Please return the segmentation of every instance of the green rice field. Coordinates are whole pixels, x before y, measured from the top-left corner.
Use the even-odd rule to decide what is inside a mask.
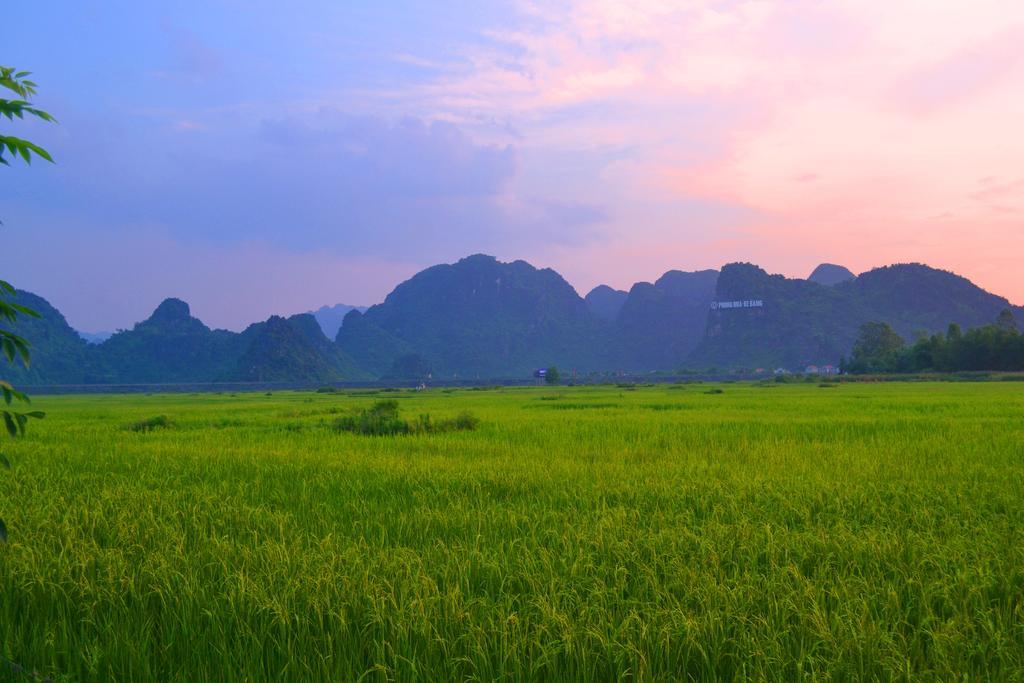
[[[21,439],[0,441],[14,468],[0,471],[0,508],[11,538],[0,549],[0,680],[33,680],[17,667],[61,681],[782,680],[1024,680],[1024,382],[857,384],[702,384],[370,392],[36,397],[33,406],[49,413]],[[396,399],[401,418],[453,425],[467,411],[478,419],[474,429],[438,429],[378,436],[336,429],[336,422],[383,399]]]

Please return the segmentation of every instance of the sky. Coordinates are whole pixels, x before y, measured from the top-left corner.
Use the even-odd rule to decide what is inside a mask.
[[[806,277],[818,262],[840,263],[857,272],[896,262],[922,262],[959,273],[1017,304],[1024,304],[1024,133],[1024,3],[1007,0],[653,0],[325,1],[204,0],[161,3],[114,0],[9,3],[0,64],[31,70],[40,88],[35,101],[60,123],[2,122],[0,131],[42,143],[57,161],[0,168],[0,274],[16,285],[45,296],[80,330],[130,328],[170,295],[185,299],[207,325],[237,330],[254,321],[337,303],[372,304],[423,267],[481,252],[556,269],[582,294],[601,282],[623,289],[672,269],[697,270],[744,260],[792,277]]]

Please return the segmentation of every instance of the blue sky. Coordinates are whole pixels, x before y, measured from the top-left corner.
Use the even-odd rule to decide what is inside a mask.
[[[32,69],[42,88],[38,101],[60,118],[60,127],[23,125],[22,133],[44,143],[60,163],[6,174],[5,216],[9,234],[24,252],[6,271],[14,282],[52,298],[73,323],[87,328],[126,326],[143,316],[164,296],[184,295],[209,322],[236,328],[275,311],[288,312],[335,301],[377,301],[395,282],[431,260],[459,254],[469,247],[500,248],[496,233],[506,220],[491,204],[516,169],[516,153],[509,145],[478,144],[456,125],[422,118],[387,93],[418,82],[430,68],[410,61],[449,60],[444,45],[472,42],[481,22],[493,20],[473,2],[438,10],[425,3],[296,4],[233,2],[157,3],[121,2],[66,2],[51,6],[23,4],[13,8],[13,24],[46,28],[20,31],[5,47],[4,62]],[[209,264],[234,260],[226,272]]]
[[[1017,110],[1021,71],[1013,49],[1024,15],[988,0],[972,3],[938,0],[943,11],[924,13],[910,0],[878,4],[879,13],[858,2],[622,1],[398,2],[97,2],[67,1],[8,6],[2,63],[32,70],[41,87],[37,103],[57,116],[61,125],[20,124],[3,130],[43,142],[59,163],[3,169],[4,277],[51,300],[81,330],[115,329],[143,319],[165,296],[181,296],[207,324],[238,329],[252,321],[340,302],[370,305],[420,268],[480,251],[557,268],[583,293],[601,281],[623,288],[672,268],[696,269],[749,259],[775,271],[803,277],[820,261],[841,262],[857,271],[895,261],[918,260],[958,271],[1019,302],[1024,294],[1010,254],[1020,244],[1024,186],[1007,114]],[[977,130],[991,131],[968,147],[955,143]],[[970,248],[961,240],[968,224],[975,238]],[[977,236],[1002,248],[978,248]]]

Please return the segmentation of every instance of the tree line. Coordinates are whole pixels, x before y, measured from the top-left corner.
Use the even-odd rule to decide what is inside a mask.
[[[1019,330],[1011,310],[1005,308],[992,324],[964,331],[956,323],[950,324],[945,334],[922,335],[910,346],[889,324],[882,322],[870,322],[862,325],[850,358],[841,361],[841,372],[855,374],[981,371],[1024,371],[1024,335]]]

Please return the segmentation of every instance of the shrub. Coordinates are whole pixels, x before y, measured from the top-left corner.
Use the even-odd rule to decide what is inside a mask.
[[[706,394],[723,394],[725,390],[718,388],[713,388],[703,392]]]
[[[468,431],[475,430],[479,423],[479,419],[471,413],[467,411],[462,411],[456,417],[443,420],[437,423],[436,431]]]
[[[474,430],[478,425],[480,420],[465,410],[455,417],[434,421],[429,414],[422,414],[411,424],[399,417],[398,402],[393,399],[379,401],[369,408],[352,415],[342,417],[335,421],[334,426],[335,431],[345,431],[359,434],[381,436],[404,434],[422,434],[455,431]]]
[[[173,424],[170,418],[166,415],[159,415],[147,419],[141,420],[131,424],[126,427],[129,431],[142,432],[146,432],[158,429],[170,428]]]
[[[342,417],[335,421],[334,426],[335,430],[352,432],[367,435],[390,435],[408,433],[410,429],[408,423],[398,417],[398,401],[393,399],[377,401],[373,406],[354,415]]]

